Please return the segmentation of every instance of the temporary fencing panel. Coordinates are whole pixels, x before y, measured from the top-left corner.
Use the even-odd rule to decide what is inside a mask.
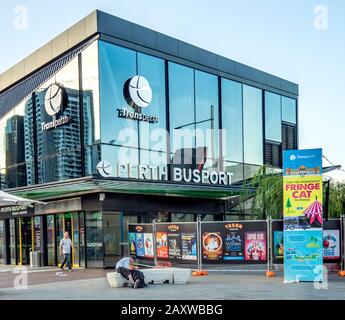
[[[267,227],[268,225],[266,220],[257,220],[255,221],[233,221],[211,222],[201,222],[201,242],[202,258],[201,260],[203,269],[212,270],[243,271],[266,271],[269,257],[268,242],[269,233]]]
[[[331,219],[323,221],[323,263],[325,264],[329,271],[337,271],[340,269],[342,260],[343,244],[342,230],[341,226],[342,222],[341,219]],[[283,270],[284,254],[283,220],[272,220],[270,230],[271,228],[272,246],[272,260],[273,266],[275,270]]]
[[[185,267],[196,269],[198,268],[198,260],[199,262],[198,249],[199,245],[198,240],[198,222],[181,222],[177,223],[155,223],[156,236],[157,263],[162,266]]]
[[[283,220],[273,220],[269,220],[201,222],[155,223],[128,224],[129,253],[137,257],[137,264],[141,266],[167,266],[207,270],[212,271],[255,271],[264,272],[272,268],[276,271],[283,271],[284,253]],[[338,271],[344,263],[344,218],[324,220],[323,227],[323,247],[324,263],[330,271]]]

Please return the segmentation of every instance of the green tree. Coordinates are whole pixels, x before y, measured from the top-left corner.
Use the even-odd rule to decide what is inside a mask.
[[[250,183],[251,186],[257,188],[251,202],[251,217],[257,219],[265,219],[269,216],[275,219],[283,219],[283,177],[278,171],[272,172],[271,168],[264,166],[257,171]],[[341,182],[331,181],[330,185],[329,200],[329,218],[338,218],[345,213],[345,182]],[[291,208],[291,200],[287,199],[286,208]]]
[[[250,184],[257,189],[256,190],[252,202],[251,210],[252,214],[252,218],[259,219],[265,219],[269,216],[275,219],[282,219],[283,203],[283,179],[281,174],[276,170],[263,166],[257,172],[252,179]]]
[[[338,218],[343,214],[345,214],[345,183],[341,182],[331,181],[330,185],[329,200],[329,217],[332,218]]]

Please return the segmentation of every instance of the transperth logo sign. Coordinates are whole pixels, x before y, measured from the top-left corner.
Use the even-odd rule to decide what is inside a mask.
[[[132,119],[132,120],[145,121],[151,123],[158,123],[159,117],[155,115],[151,115],[142,113],[141,109],[148,107],[151,102],[153,97],[152,90],[148,81],[144,76],[137,75],[129,79],[125,82],[123,90],[124,97],[129,106],[133,108],[131,109],[125,107],[117,109],[119,118]]]
[[[71,118],[66,115],[62,115],[60,118],[56,118],[58,114],[63,111],[65,100],[65,92],[62,86],[60,86],[57,84],[51,84],[47,89],[45,94],[44,103],[45,112],[54,119],[49,122],[41,122],[41,131],[47,131],[65,125],[71,122]]]

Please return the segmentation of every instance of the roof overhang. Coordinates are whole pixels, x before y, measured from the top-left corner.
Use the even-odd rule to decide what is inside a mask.
[[[83,178],[31,186],[27,187],[11,189],[7,192],[20,196],[27,197],[31,199],[48,200],[66,197],[79,196],[85,194],[102,192],[149,195],[162,196],[170,196],[187,197],[220,200],[226,200],[232,197],[244,194],[253,194],[256,189],[248,187],[243,187],[239,184],[235,184],[230,186],[218,186],[206,184],[185,184],[167,181],[144,181],[132,179],[109,178],[101,179],[90,176]]]

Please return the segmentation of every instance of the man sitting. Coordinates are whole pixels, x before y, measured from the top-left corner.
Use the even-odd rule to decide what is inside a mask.
[[[127,280],[129,280],[132,285],[134,289],[136,289],[141,286],[140,285],[140,278],[136,276],[139,272],[140,271],[135,270],[136,268],[134,265],[135,257],[131,256],[132,257],[125,257],[118,261],[116,265],[116,270],[114,270],[118,272]]]

